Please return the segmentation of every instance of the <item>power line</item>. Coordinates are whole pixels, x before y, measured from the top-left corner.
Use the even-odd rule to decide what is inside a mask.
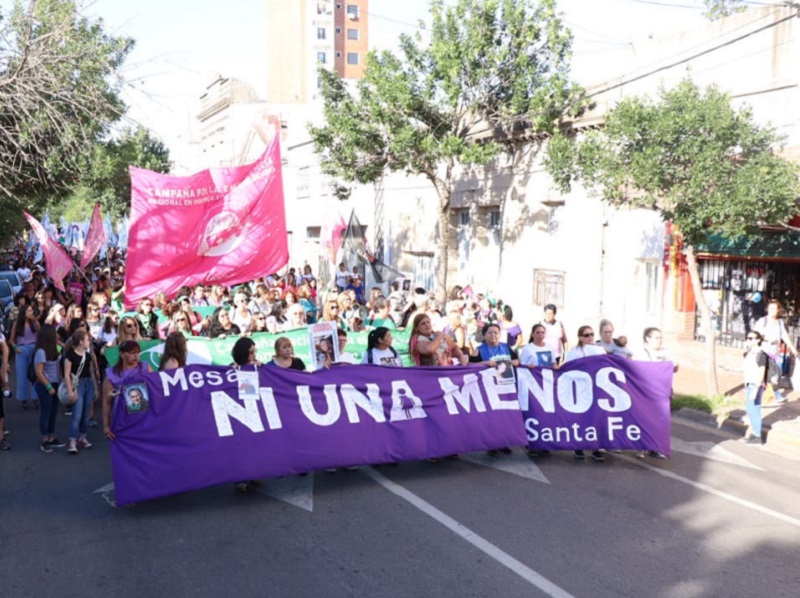
[[[657,73],[670,69],[733,44],[766,30],[798,17],[794,13],[788,16],[761,27],[755,30],[712,47],[667,65],[662,66],[638,76],[622,81],[598,91],[588,94],[588,97],[593,97],[650,76]]]

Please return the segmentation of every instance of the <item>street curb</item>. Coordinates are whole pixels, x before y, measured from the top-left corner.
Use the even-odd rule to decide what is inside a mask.
[[[766,438],[763,448],[791,458],[800,459],[800,421],[795,420],[777,421],[771,425],[764,423],[762,427],[762,432]],[[682,408],[672,414],[674,416],[726,432],[737,438],[742,439],[750,426],[738,419],[727,416],[720,416],[689,408]]]

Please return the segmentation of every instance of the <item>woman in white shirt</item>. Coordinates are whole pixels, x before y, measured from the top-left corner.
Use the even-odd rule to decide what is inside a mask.
[[[528,367],[552,367],[557,368],[558,366],[554,358],[552,349],[545,341],[546,329],[543,324],[539,323],[534,325],[531,331],[528,344],[523,347],[520,354],[520,363]]]
[[[591,356],[606,355],[606,351],[601,347],[594,344],[595,335],[591,326],[586,325],[579,327],[578,334],[578,344],[567,352],[565,359],[565,363]],[[600,462],[606,461],[602,450],[594,450],[592,453],[593,460]],[[585,459],[585,454],[583,450],[577,450],[573,452],[574,459]]]
[[[402,367],[402,361],[396,349],[392,348],[392,333],[387,327],[379,327],[372,330],[368,335],[368,342],[367,349],[362,358],[361,364],[372,364],[384,366],[389,366]]]
[[[598,355],[606,355],[606,351],[601,347],[594,344],[595,335],[591,326],[586,325],[579,327],[578,334],[578,344],[567,352],[564,362],[569,362],[581,358]]]

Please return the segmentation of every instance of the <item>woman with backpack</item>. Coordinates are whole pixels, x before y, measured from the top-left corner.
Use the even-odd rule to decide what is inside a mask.
[[[382,366],[389,366],[402,367],[402,361],[397,351],[392,345],[392,332],[386,327],[378,327],[369,332],[367,340],[367,349],[362,358],[361,364],[374,364]]]

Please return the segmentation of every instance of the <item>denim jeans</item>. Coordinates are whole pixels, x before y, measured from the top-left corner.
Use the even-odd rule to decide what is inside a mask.
[[[30,400],[36,398],[32,385],[27,376],[28,367],[34,356],[35,344],[29,344],[27,345],[19,345],[20,353],[14,353],[15,368],[16,386],[15,399],[19,401]]]
[[[76,402],[72,407],[72,414],[70,424],[70,428],[69,439],[76,439],[81,435],[85,435],[87,428],[87,423],[88,417],[94,398],[94,384],[91,378],[80,378],[78,386],[76,390],[77,398]]]
[[[55,425],[59,401],[56,393],[52,395],[48,392],[43,384],[37,380],[34,384],[34,390],[40,402],[40,408],[41,408],[39,420],[40,433],[42,437],[49,436],[53,436],[55,432]],[[58,384],[56,383],[53,388],[57,388]]]
[[[761,401],[764,388],[759,384],[751,384],[749,383],[745,385],[746,395],[746,411],[749,417],[751,432],[755,437],[761,438],[762,426]]]

